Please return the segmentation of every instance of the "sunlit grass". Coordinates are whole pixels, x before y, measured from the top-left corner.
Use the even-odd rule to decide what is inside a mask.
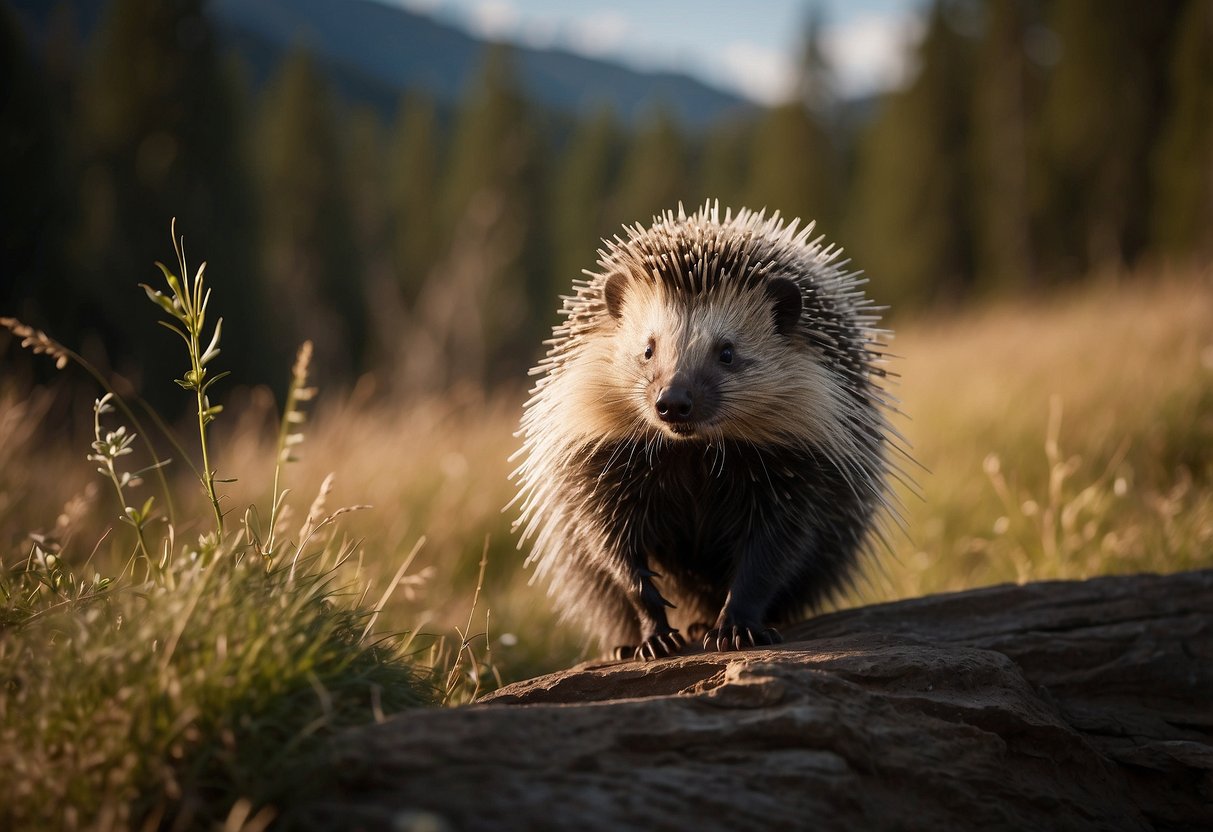
[[[1039,303],[1008,303],[954,319],[915,322],[902,327],[895,342],[906,418],[898,424],[913,444],[915,457],[927,470],[916,473],[923,499],[905,495],[910,540],[896,541],[896,557],[885,560],[884,575],[875,577],[875,597],[893,598],[1008,581],[1082,577],[1113,572],[1170,571],[1213,564],[1213,352],[1213,283],[1207,273],[1139,276],[1136,280],[1110,281]]]

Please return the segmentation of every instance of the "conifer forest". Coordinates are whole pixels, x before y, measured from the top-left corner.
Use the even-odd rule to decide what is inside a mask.
[[[239,292],[243,301],[226,312],[224,336],[232,351],[251,358],[233,370],[236,383],[262,379],[287,363],[294,344],[311,337],[322,382],[346,386],[371,373],[381,389],[410,393],[517,383],[555,317],[558,295],[595,262],[599,239],[682,203],[690,209],[710,199],[811,220],[871,278],[871,293],[897,315],[956,306],[990,295],[1041,295],[1100,273],[1128,271],[1143,263],[1188,262],[1213,252],[1213,11],[1206,0],[1111,4],[1087,0],[943,0],[929,7],[908,86],[867,101],[841,101],[807,14],[797,93],[785,102],[689,128],[658,102],[631,120],[605,109],[583,115],[544,110],[522,95],[508,45],[485,46],[478,78],[453,106],[406,90],[391,113],[341,95],[305,48],[297,47],[258,84],[212,31],[204,0],[113,0],[86,38],[67,1],[59,4],[36,39],[4,8],[3,199],[0,307],[88,347],[99,363],[138,378],[164,378],[158,330],[126,321],[123,294],[162,256],[169,218],[175,216],[194,250],[205,253],[217,292]]]

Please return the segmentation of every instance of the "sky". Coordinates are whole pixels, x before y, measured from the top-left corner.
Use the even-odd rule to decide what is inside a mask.
[[[546,48],[560,48],[644,70],[675,70],[763,103],[775,103],[791,92],[803,31],[811,10],[818,10],[822,23],[822,45],[837,74],[839,92],[845,96],[863,95],[897,86],[906,75],[908,50],[922,31],[918,16],[927,0],[665,0],[610,0],[386,0],[458,25],[479,36]]]

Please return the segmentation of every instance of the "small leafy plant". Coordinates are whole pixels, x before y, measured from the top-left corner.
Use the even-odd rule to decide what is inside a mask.
[[[210,387],[229,373],[208,374],[207,365],[220,353],[219,344],[222,328],[222,318],[218,318],[206,350],[201,349],[211,292],[204,284],[205,263],[201,264],[191,284],[189,279],[182,241],[177,237],[174,219],[172,235],[181,278],[162,263],[155,263],[163,274],[171,293],[167,295],[147,285],[141,284],[149,298],[163,309],[174,320],[158,322],[182,338],[188,351],[191,367],[176,383],[183,388],[196,394],[198,428],[203,468],[201,478],[214,512],[216,537],[223,535],[223,517],[215,487],[215,473],[211,466],[206,428],[222,410],[222,405],[212,405],[207,394]]]
[[[432,672],[412,661],[408,638],[373,633],[377,615],[408,567],[406,560],[374,609],[361,606],[371,587],[356,566],[355,547],[336,536],[337,519],[359,505],[327,512],[328,479],[296,534],[288,526],[284,472],[302,438],[303,406],[316,392],[307,383],[311,344],[300,348],[279,427],[268,529],[260,529],[257,510],[250,506],[237,523],[225,514],[207,428],[223,409],[210,401],[209,389],[226,374],[211,368],[220,351],[222,318],[205,337],[210,296],[203,264],[191,279],[174,225],[177,270],[159,264],[169,291],[143,288],[169,319],[161,322],[185,342],[190,367],[176,383],[194,395],[200,469],[194,469],[206,497],[210,518],[177,518],[166,467],[129,404],[111,389],[95,402],[91,461],[117,499],[119,520],[132,534],[130,554],[114,574],[103,575],[55,535],[33,535],[19,560],[0,569],[0,813],[0,829],[232,826],[262,828],[272,820],[294,780],[322,751],[324,737],[341,728],[381,719],[389,713],[439,698]],[[0,319],[29,349],[51,356],[60,368],[74,361],[104,384],[104,378],[77,354],[14,319]],[[165,500],[136,496],[149,472],[156,474]],[[190,467],[190,456],[170,432],[167,437]],[[139,453],[148,455],[149,465],[131,470]]]

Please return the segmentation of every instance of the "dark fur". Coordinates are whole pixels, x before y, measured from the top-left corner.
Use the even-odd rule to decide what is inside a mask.
[[[738,552],[748,545],[757,557],[752,566],[775,586],[765,610],[766,624],[781,625],[797,621],[851,577],[874,507],[847,484],[840,472],[812,451],[795,451],[782,447],[755,447],[732,443],[712,448],[700,442],[667,443],[650,451],[613,445],[597,449],[566,472],[570,483],[596,480],[599,484],[583,506],[591,515],[606,520],[605,550],[626,562],[632,553],[642,554],[649,568],[663,576],[657,583],[683,611],[682,620],[712,624],[723,607],[736,572]],[[632,618],[631,588],[613,587],[620,619]],[[622,637],[625,643],[638,644],[644,636],[637,621]]]

